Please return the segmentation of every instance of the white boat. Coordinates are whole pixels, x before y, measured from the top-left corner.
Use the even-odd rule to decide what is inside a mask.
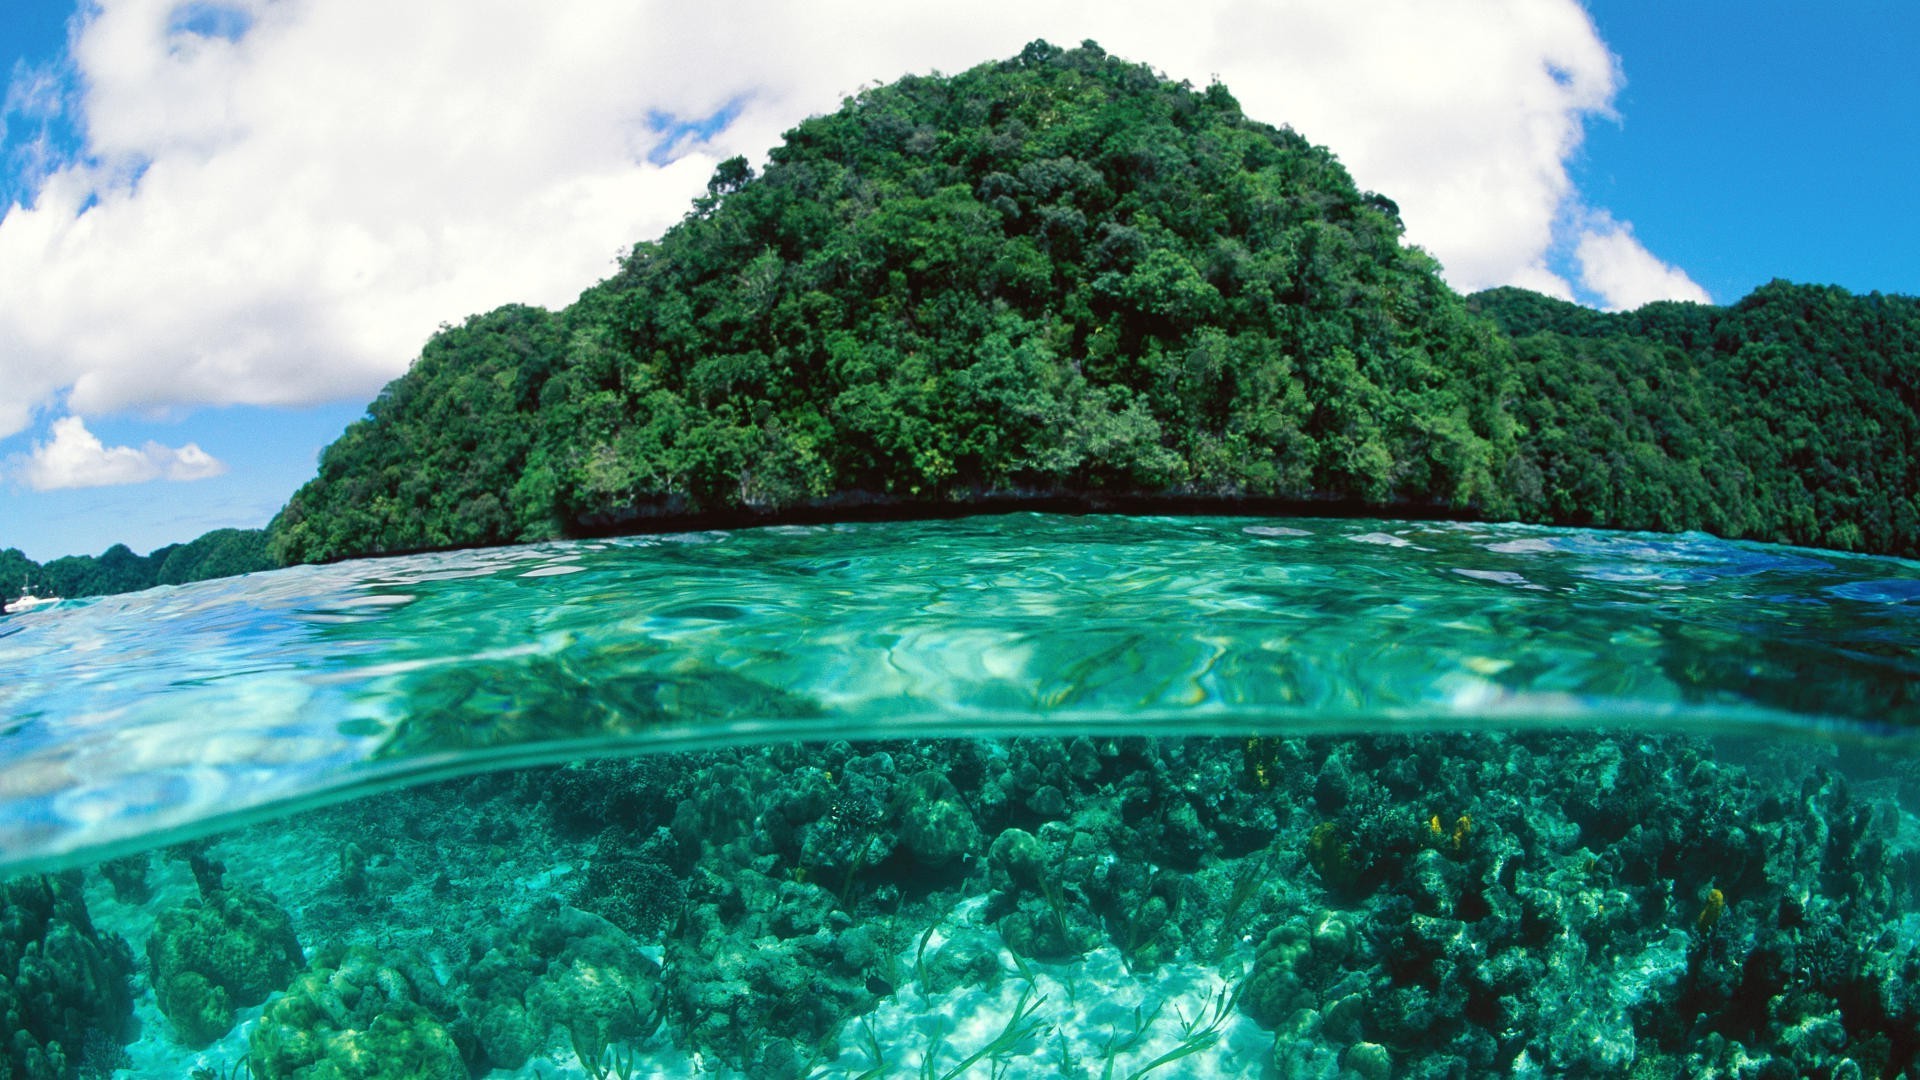
[[[0,612],[7,614],[16,614],[59,603],[62,599],[57,597],[38,597],[31,594],[27,594],[0,606]]]

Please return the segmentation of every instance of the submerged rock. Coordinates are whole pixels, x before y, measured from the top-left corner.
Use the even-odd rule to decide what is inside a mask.
[[[918,863],[931,870],[943,869],[962,859],[977,854],[983,846],[983,840],[973,815],[952,783],[940,773],[929,770],[911,776],[895,790],[895,812],[898,817],[901,845]]]

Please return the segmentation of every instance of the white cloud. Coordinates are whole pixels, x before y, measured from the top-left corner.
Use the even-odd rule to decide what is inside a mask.
[[[491,0],[222,0],[96,0],[73,45],[88,155],[48,175],[31,209],[12,207],[0,229],[0,438],[57,400],[76,416],[204,403],[289,404],[365,396],[401,371],[436,325],[513,300],[560,306],[607,272],[619,251],[677,221],[720,158],[742,152],[757,160],[797,121],[831,109],[860,84],[1010,56],[1036,36],[1069,46],[1084,38],[1200,85],[1218,76],[1256,119],[1288,124],[1339,154],[1361,184],[1398,200],[1412,240],[1436,254],[1459,289],[1511,282],[1570,295],[1548,264],[1556,223],[1577,200],[1564,166],[1589,115],[1605,113],[1619,82],[1617,67],[1578,0],[1208,0],[1180,9],[1074,0],[991,0],[915,5],[843,0],[797,5],[741,0],[720,20],[703,7],[656,0],[577,0],[561,5]],[[740,101],[740,115],[710,141],[665,167],[647,163],[664,138],[650,117],[703,118]],[[235,40],[180,28],[212,22],[247,28]],[[240,18],[183,18],[186,7],[223,7]]]
[[[1656,300],[1679,300],[1710,304],[1711,296],[1682,270],[1664,263],[1644,248],[1633,234],[1631,227],[1600,213],[1582,227],[1575,251],[1582,287],[1600,298],[1603,306],[1611,310],[1632,309]]]
[[[86,427],[81,417],[69,416],[53,422],[51,441],[34,443],[31,453],[17,463],[16,476],[35,491],[136,484],[159,480],[181,481],[202,479],[224,474],[226,466],[192,442],[174,449],[150,440],[139,449],[125,446],[108,447]]]
[[[30,65],[23,59],[17,59],[3,99],[0,103],[0,119],[7,115],[18,115],[29,120],[46,120],[58,115],[63,107],[64,85],[56,68],[48,65]]]

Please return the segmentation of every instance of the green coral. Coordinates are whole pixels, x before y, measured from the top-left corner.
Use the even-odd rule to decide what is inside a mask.
[[[1349,959],[1355,955],[1357,936],[1346,917],[1334,912],[1324,912],[1310,923],[1298,919],[1274,928],[1256,947],[1251,971],[1245,981],[1239,1003],[1241,1010],[1265,1026],[1273,1029],[1302,1009],[1330,1010],[1351,987],[1344,984]]]
[[[1087,835],[1067,833],[1051,823],[1042,829],[1044,839],[1017,828],[1005,829],[991,846],[988,864],[991,891],[984,915],[993,922],[1010,949],[1018,955],[1046,959],[1062,959],[1080,956],[1099,945],[1103,936],[1097,919],[1089,907],[1083,882],[1072,879],[1085,861],[1069,851],[1073,838]]]
[[[270,1002],[248,1038],[254,1072],[264,1080],[466,1080],[470,1072],[449,1029],[419,1000],[415,983],[395,967],[383,965],[372,950],[356,946],[332,967],[319,965],[295,978],[287,993]]]
[[[932,868],[944,868],[980,851],[984,841],[973,814],[953,784],[942,773],[928,770],[912,775],[895,790],[895,804],[898,813],[901,845],[923,865]]]
[[[1341,836],[1338,826],[1332,822],[1325,822],[1315,827],[1309,834],[1307,844],[1308,860],[1329,888],[1339,891],[1352,891],[1358,880],[1358,874],[1350,843]]]
[[[573,1046],[603,1048],[613,1043],[634,1041],[650,1035],[659,1022],[658,966],[643,954],[636,940],[602,917],[572,908],[559,907],[536,912],[494,938],[468,973],[469,998],[465,1008],[473,1017],[479,1050],[494,1067],[517,1068],[546,1047],[556,1026],[565,1028]]]
[[[126,1035],[132,1007],[128,981],[133,965],[132,951],[119,936],[100,932],[91,924],[77,874],[23,878],[0,884],[0,1080],[70,1080],[83,1067],[111,1067],[104,1058]]]
[[[748,868],[723,874],[704,867],[690,880],[688,908],[675,936],[668,938],[663,972],[668,1008],[678,1042],[756,1077],[781,1078],[808,1076],[807,1062],[831,1046],[842,1026],[851,1018],[872,1009],[889,985],[900,943],[891,939],[880,921],[858,924],[834,906],[832,894],[812,884],[774,881]]]
[[[198,899],[160,914],[146,948],[158,1005],[188,1046],[205,1046],[231,1029],[235,1010],[256,1005],[287,983],[305,960],[287,913],[265,893],[255,888],[220,886],[213,877]]]
[[[99,873],[110,885],[117,901],[124,904],[143,904],[150,898],[151,890],[147,880],[150,859],[147,853],[141,852],[105,861],[99,865]]]

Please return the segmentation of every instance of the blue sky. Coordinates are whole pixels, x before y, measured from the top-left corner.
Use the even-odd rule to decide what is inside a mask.
[[[1259,7],[1202,1],[1175,25],[1159,7],[1087,9],[1068,0],[996,0],[900,7],[856,0],[726,27],[664,6],[585,0],[558,9],[499,0],[108,0],[8,0],[0,27],[7,91],[0,123],[0,445],[0,542],[42,559],[125,543],[141,552],[221,526],[259,527],[313,469],[315,457],[439,325],[511,300],[560,306],[609,270],[619,251],[676,221],[722,156],[762,157],[786,127],[872,82],[1010,55],[1035,36],[1069,44],[1084,37],[1197,84],[1218,76],[1257,118],[1291,125],[1335,151],[1363,183],[1399,201],[1412,239],[1438,256],[1456,289],[1520,283],[1606,308],[1667,296],[1730,302],[1772,277],[1920,294],[1920,216],[1910,209],[1920,171],[1920,9],[1905,0],[1844,3],[1598,0],[1312,0]]]
[[[1774,277],[1840,285],[1854,291],[1920,294],[1920,215],[1911,205],[1920,192],[1920,6],[1903,0],[1856,0],[1819,4],[1774,0],[1689,0],[1685,3],[1597,0],[1589,5],[1603,39],[1620,58],[1626,81],[1614,104],[1620,121],[1592,121],[1574,173],[1589,200],[1634,223],[1636,233],[1666,260],[1683,268],[1719,302],[1729,303]]]

